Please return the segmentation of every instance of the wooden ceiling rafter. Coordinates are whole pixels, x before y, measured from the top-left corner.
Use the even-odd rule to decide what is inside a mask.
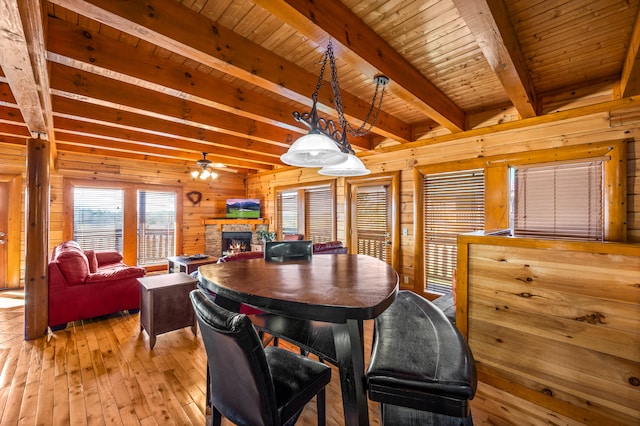
[[[155,135],[135,130],[116,129],[108,125],[88,122],[67,117],[56,116],[56,132],[88,136],[93,135],[98,139],[118,141],[162,148],[171,151],[190,151],[197,154],[195,160],[199,158],[201,152],[208,152],[213,150],[214,146],[206,141],[200,141],[188,140],[167,136]],[[241,154],[238,150],[231,147],[225,147],[218,145],[215,149],[215,155],[231,158],[235,158],[236,165],[240,167],[247,167],[252,164],[264,170],[269,170],[272,166],[280,164],[278,156],[260,155],[255,153],[246,156],[240,161]]]
[[[61,151],[73,152],[75,154],[81,154],[96,155],[111,158],[113,157],[144,162],[152,161],[158,163],[172,164],[180,167],[184,167],[185,178],[191,180],[191,176],[188,174],[189,170],[193,169],[195,165],[191,160],[179,159],[172,156],[157,156],[139,153],[139,151],[128,152],[121,150],[111,150],[107,148],[97,147],[93,144],[68,144],[61,140],[59,143]],[[216,174],[218,171],[235,174],[234,172],[230,171],[225,172],[224,168],[220,169],[216,169]],[[62,161],[58,156],[58,164]]]
[[[107,126],[113,129],[120,129],[153,135],[169,137],[174,139],[206,144],[214,148],[234,149],[239,156],[250,159],[252,154],[256,152],[278,159],[286,150],[285,148],[249,139],[245,137],[238,137],[205,129],[147,116],[131,112],[93,104],[91,108],[86,108],[83,102],[60,96],[53,96],[53,101],[56,111],[53,118],[61,117],[82,122]]]
[[[310,95],[314,90],[318,76],[303,68],[242,37],[230,30],[170,0],[155,0],[144,4],[135,2],[114,2],[107,0],[51,0],[53,4],[61,6],[116,29],[203,64],[310,107],[311,103]],[[409,125],[381,111],[375,133],[401,141],[410,141],[411,129]],[[350,119],[363,120],[366,116],[370,106],[354,95],[342,90],[342,97],[350,107],[345,113]],[[327,114],[334,115],[336,111],[332,109],[333,97],[330,88],[325,85],[319,95],[319,107]]]
[[[0,32],[4,34],[2,50],[0,48],[0,60],[3,70],[3,74],[10,87],[14,97],[32,137],[51,140],[50,151],[55,157],[55,143],[52,122],[52,109],[50,100],[46,60],[46,51],[44,41],[44,22],[42,18],[41,4],[39,0],[8,0],[0,3]]]
[[[640,94],[640,8],[638,8],[629,45],[625,59],[621,76],[617,95],[621,98],[624,98]]]
[[[378,73],[382,73],[391,79],[390,89],[406,102],[446,128],[453,132],[464,130],[465,114],[459,107],[396,51],[381,37],[372,30],[356,15],[339,0],[325,0],[317,2],[311,2],[304,0],[256,0],[255,3],[306,35],[322,46],[327,45],[327,34],[342,45],[342,49],[335,49],[341,58],[372,78]],[[323,30],[318,31],[316,26]]]
[[[194,160],[194,153],[187,151],[177,152],[172,149],[163,148],[155,146],[146,146],[141,151],[140,146],[132,143],[113,140],[107,140],[98,138],[98,143],[96,143],[96,136],[92,135],[86,136],[82,135],[68,134],[64,132],[59,132],[58,139],[58,144],[62,147],[81,147],[89,149],[95,149],[95,152],[105,152],[127,154],[135,154],[143,152],[145,157],[149,160],[155,161],[161,158],[177,160],[181,161],[195,169],[197,158],[203,158],[201,154],[196,155]],[[236,161],[232,164],[225,160],[229,157],[215,155],[209,158],[215,163],[221,163],[226,166],[215,169],[230,172],[237,172],[248,174],[251,170],[266,171],[272,170],[267,166],[263,166],[259,164]]]
[[[68,97],[99,105],[109,106],[175,122],[188,124],[238,136],[244,136],[256,140],[284,147],[288,146],[287,141],[292,141],[304,134],[290,132],[279,127],[240,117],[233,114],[224,112],[182,99],[178,100],[174,97],[137,86],[120,82],[91,73],[53,63],[51,67],[51,86],[52,94]]]
[[[48,35],[51,45],[48,56],[51,61],[131,84],[137,84],[143,87],[186,99],[252,119],[263,121],[270,124],[275,124],[300,132],[305,131],[305,127],[294,120],[290,111],[291,105],[279,102],[256,91],[251,91],[234,82],[229,82],[197,70],[186,71],[182,65],[174,61],[146,52],[141,52],[136,47],[125,45],[98,32],[75,26],[61,20],[50,17]],[[256,102],[246,102],[250,98]]]
[[[523,119],[537,116],[538,105],[535,89],[528,72],[525,60],[505,6],[503,0],[453,0],[467,26],[475,38],[488,63],[501,82],[509,98]]]

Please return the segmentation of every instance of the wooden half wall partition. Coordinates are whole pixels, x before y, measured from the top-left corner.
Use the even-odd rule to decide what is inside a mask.
[[[532,402],[543,412],[551,411],[587,424],[611,424],[636,425],[640,416],[640,280],[640,244],[583,242],[490,236],[478,233],[458,236],[457,325],[466,336],[477,363],[480,381]]]

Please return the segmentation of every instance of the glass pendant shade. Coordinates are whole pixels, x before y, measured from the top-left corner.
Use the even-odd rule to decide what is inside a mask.
[[[345,162],[334,165],[324,166],[318,172],[319,174],[329,176],[362,176],[371,173],[371,171],[367,169],[359,158],[352,154],[347,154],[348,158]]]
[[[347,154],[342,152],[334,140],[328,137],[323,135],[317,131],[312,129],[308,134],[303,136],[293,143],[287,152],[280,157],[285,164],[301,167],[322,167],[337,164],[345,161]]]

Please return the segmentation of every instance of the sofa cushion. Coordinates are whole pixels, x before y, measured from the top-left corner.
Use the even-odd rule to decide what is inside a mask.
[[[118,263],[122,263],[123,259],[122,254],[117,251],[113,250],[114,251],[97,251],[95,252],[98,263],[98,268],[102,268],[106,265],[114,264]]]
[[[70,246],[62,247],[58,252],[55,260],[59,268],[69,285],[76,285],[83,284],[90,270],[87,258],[81,249]]]
[[[119,280],[129,278],[140,278],[144,276],[146,272],[145,268],[137,267],[126,267],[124,268],[98,272],[90,274],[86,277],[85,284],[92,284],[102,282]]]
[[[97,272],[98,267],[98,263],[96,255],[94,250],[84,250],[84,253],[87,258],[89,265],[89,269],[90,273],[94,273]]]
[[[331,241],[329,242],[321,243],[317,243],[313,244],[313,254],[322,254],[324,253],[329,254],[344,254],[348,253],[348,249],[342,245],[344,244],[340,241]]]

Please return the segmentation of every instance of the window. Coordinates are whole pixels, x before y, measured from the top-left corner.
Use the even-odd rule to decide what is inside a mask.
[[[391,254],[389,212],[389,194],[388,187],[383,185],[375,186],[358,186],[355,190],[355,232],[357,245],[359,254],[364,254],[375,257],[388,263],[391,261]]]
[[[84,250],[112,250],[123,251],[124,211],[123,205],[124,193],[122,189],[95,188],[89,187],[75,187],[73,191],[74,196],[73,223],[73,238]]]
[[[278,211],[280,215],[279,221],[280,227],[279,235],[288,234],[294,234],[298,233],[298,191],[292,191],[290,192],[284,192],[278,193]]]
[[[63,228],[63,238],[76,240],[83,249],[106,250],[116,250],[123,254],[124,262],[130,265],[151,266],[166,267],[167,257],[176,255],[177,246],[181,246],[180,228],[176,225],[182,222],[180,201],[182,193],[180,189],[123,182],[111,182],[112,187],[90,181],[65,179],[65,214],[73,219]]]
[[[278,222],[277,233],[281,240],[285,234],[303,234],[306,241],[310,240],[314,243],[320,243],[335,240],[335,184],[309,186],[305,187],[277,190],[276,215]]]
[[[327,187],[306,190],[304,194],[305,198],[305,214],[306,214],[304,235],[306,240],[310,240],[315,243],[321,243],[334,240],[334,220],[333,207],[331,189]]]
[[[424,275],[425,279],[424,290],[428,292],[443,294],[451,291],[453,274],[457,264],[457,234],[484,229],[484,170],[469,170],[449,173],[428,174],[424,176],[423,190],[424,234]]]
[[[588,161],[564,164],[520,166],[512,168],[513,188],[513,202],[512,228],[514,235],[535,237],[539,236],[599,240],[603,240],[603,161]]]
[[[164,192],[140,190],[138,194],[138,247],[137,264],[142,266],[166,262],[167,257],[175,255],[176,207],[176,194],[172,192]]]

